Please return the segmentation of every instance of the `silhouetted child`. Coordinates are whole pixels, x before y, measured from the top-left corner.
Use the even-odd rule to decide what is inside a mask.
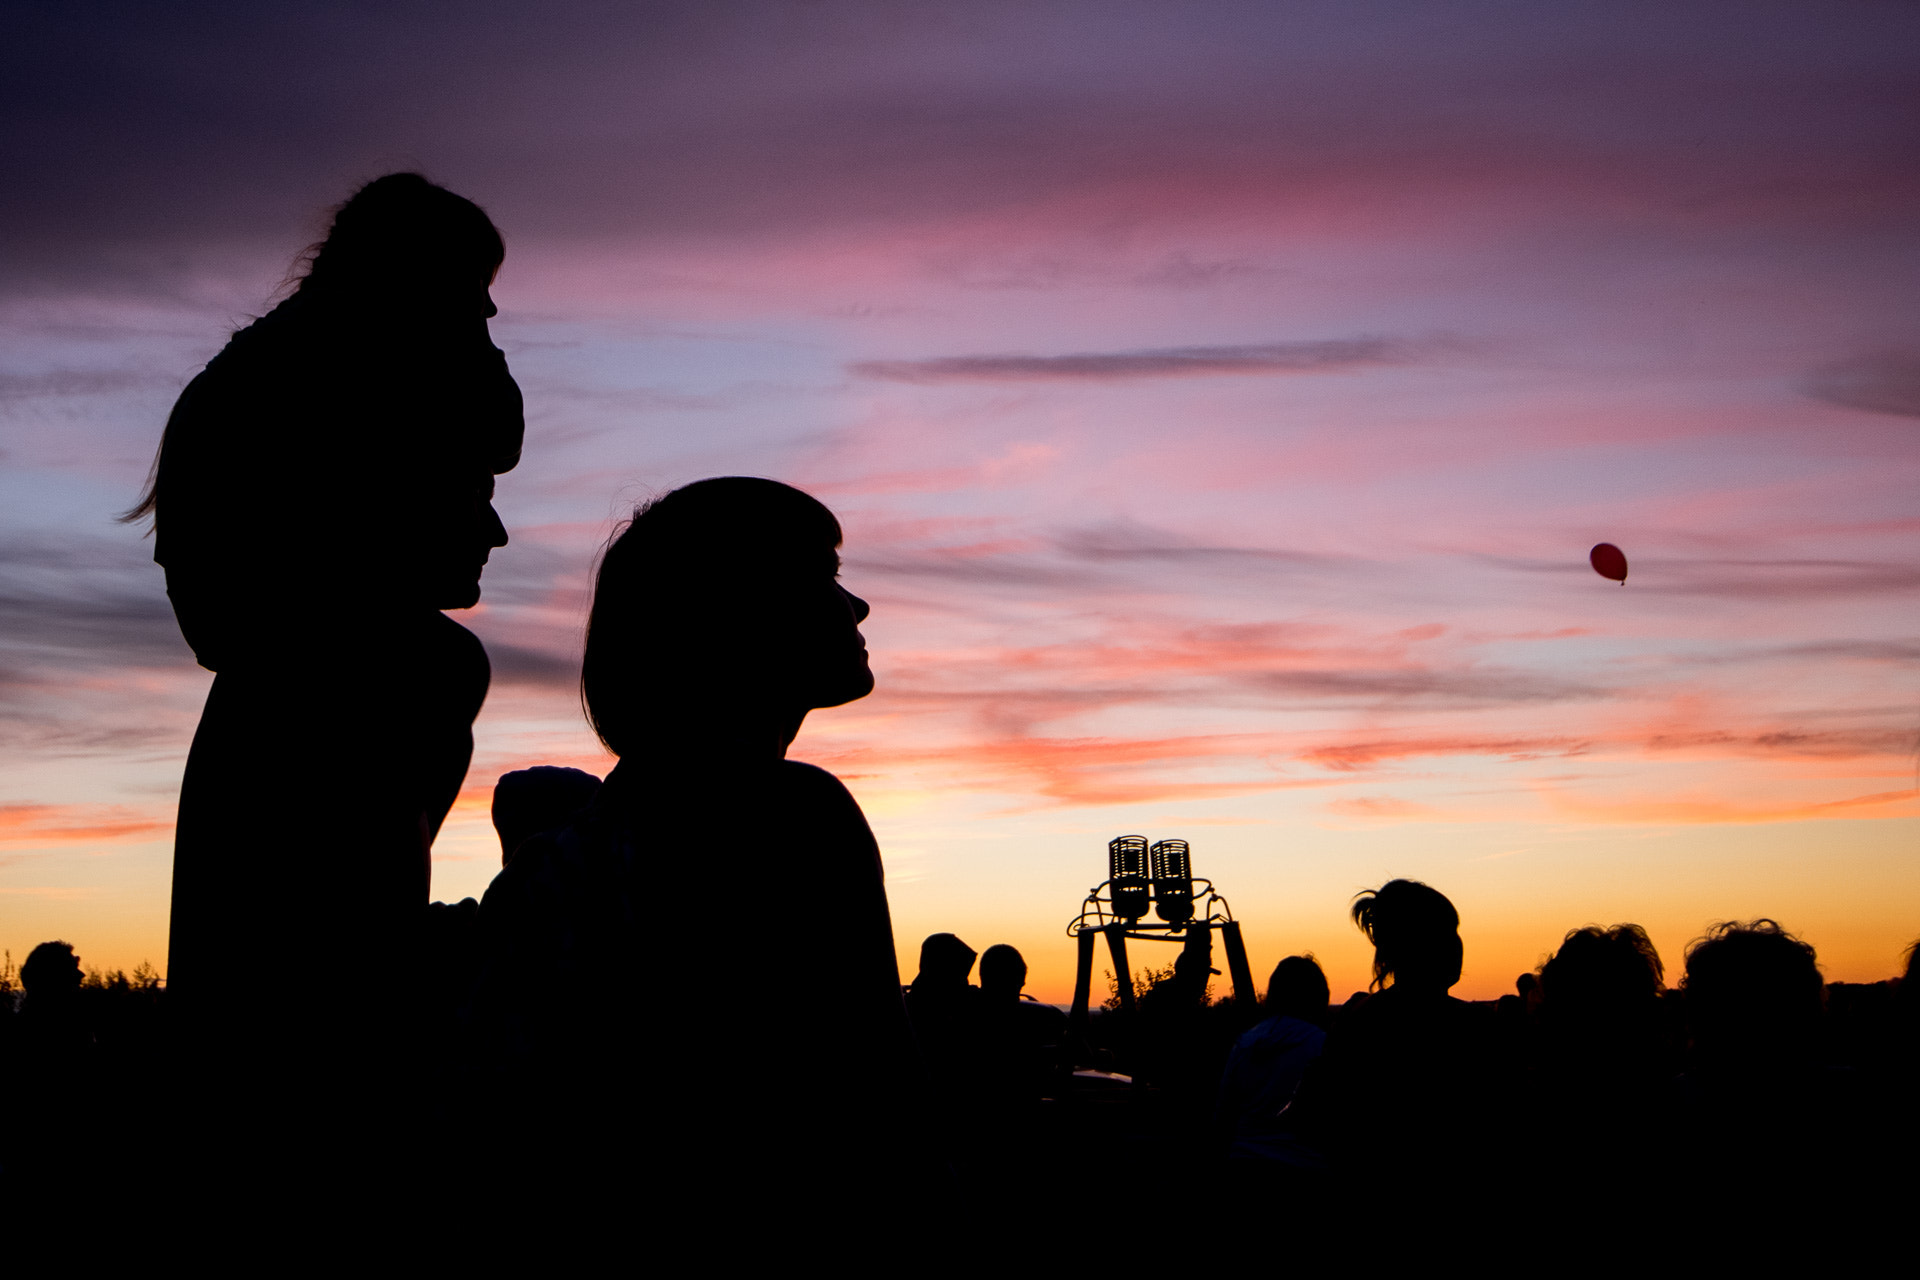
[[[1303,1169],[1323,1168],[1325,1158],[1302,1142],[1281,1119],[1310,1063],[1320,1056],[1326,1036],[1324,1029],[1330,993],[1324,973],[1311,954],[1287,957],[1274,967],[1263,1004],[1266,1018],[1242,1035],[1232,1049],[1223,1074],[1215,1114],[1215,1131],[1226,1144],[1229,1159],[1277,1162]]]
[[[470,897],[454,903],[432,902],[428,907],[422,941],[422,972],[426,979],[426,1025],[431,1029],[437,1056],[449,1053],[457,1035],[452,1024],[470,997],[479,959],[477,924],[479,901]],[[514,851],[534,835],[559,828],[590,805],[601,784],[601,778],[581,770],[550,766],[538,766],[503,774],[495,784],[490,813],[500,843],[503,866],[510,862]]]
[[[700,1248],[788,1250],[825,1235],[849,1245],[924,1194],[914,1043],[902,999],[879,851],[857,803],[831,774],[784,757],[808,712],[863,698],[874,685],[859,627],[869,608],[837,583],[839,522],[811,496],[770,480],[733,477],[696,482],[644,505],[607,548],[598,573],[585,650],[582,691],[599,737],[620,759],[588,809],[565,827],[525,842],[486,893],[479,916],[486,953],[477,1017],[491,1112],[483,1126],[503,1167],[569,1170],[542,1185],[577,1219],[624,1231],[637,1199],[678,1233],[717,1230]],[[605,1198],[607,1217],[574,1209],[574,1194]]]
[[[496,783],[491,804],[491,819],[501,844],[502,866],[510,862],[515,851],[532,836],[560,827],[591,804],[601,785],[601,778],[579,769],[550,766],[537,766],[503,774]]]

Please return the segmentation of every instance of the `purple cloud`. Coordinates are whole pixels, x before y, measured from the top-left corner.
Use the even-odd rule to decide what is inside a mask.
[[[1206,376],[1310,374],[1346,372],[1367,367],[1408,363],[1414,356],[1409,345],[1378,337],[1353,338],[1254,345],[1188,347],[1050,356],[984,355],[856,362],[848,367],[853,374],[866,378],[921,384],[1042,380],[1104,381]]]
[[[1920,417],[1920,354],[1912,351],[1892,351],[1873,354],[1826,367],[1809,377],[1804,392],[1813,398],[1846,407],[1899,416]]]

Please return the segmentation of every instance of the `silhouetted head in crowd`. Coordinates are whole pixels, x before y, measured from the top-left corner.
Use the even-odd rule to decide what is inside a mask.
[[[990,998],[1017,1000],[1024,986],[1028,970],[1023,956],[1016,948],[1006,944],[996,944],[988,948],[979,958],[979,979],[982,992]]]
[[[1560,1019],[1571,1017],[1615,1017],[1650,1007],[1663,988],[1664,967],[1646,931],[1636,924],[1622,924],[1607,928],[1589,926],[1569,932],[1558,950],[1542,969],[1540,977],[1548,1016]]]
[[[1712,1069],[1750,1071],[1803,1065],[1813,1051],[1824,1009],[1824,985],[1814,949],[1784,930],[1776,921],[1762,918],[1747,922],[1727,922],[1716,925],[1688,948],[1683,984],[1686,1014],[1697,1063]]]
[[[1358,895],[1350,911],[1355,923],[1374,945],[1373,988],[1387,985],[1430,994],[1443,994],[1460,979],[1463,954],[1457,910],[1443,894],[1420,882],[1396,878],[1376,890]]]
[[[840,527],[832,512],[807,494],[775,481],[747,476],[696,481],[644,505],[607,548],[599,569],[588,628],[581,686],[589,718],[604,744],[617,755],[645,754],[660,763],[680,757],[694,739],[706,750],[782,754],[810,710],[841,705],[871,693],[873,678],[859,627],[870,607],[838,583]]]
[[[1330,1000],[1330,988],[1323,971],[1311,954],[1286,957],[1277,964],[1270,977],[1263,1004],[1264,1011],[1269,1017],[1284,1016],[1315,1023],[1324,1022]]]
[[[1211,967],[1210,951],[1184,947],[1174,961],[1170,990],[1178,994],[1184,1000],[1204,1002],[1210,979],[1217,972]],[[1163,983],[1156,986],[1156,990],[1170,985]]]
[[[58,940],[41,943],[35,947],[21,966],[20,979],[29,1003],[50,1004],[64,1002],[80,989],[82,981],[81,963],[70,944]]]
[[[575,814],[589,806],[600,788],[601,778],[579,769],[549,766],[538,766],[503,774],[496,783],[491,806],[492,821],[500,840],[503,866],[512,859],[513,854],[529,837],[562,826]]]
[[[937,933],[925,939],[921,947],[919,969],[912,985],[915,991],[965,988],[977,953],[952,933]]]
[[[1895,990],[1895,1007],[1911,1027],[1920,1024],[1920,940],[1916,940],[1903,953],[1902,976]]]

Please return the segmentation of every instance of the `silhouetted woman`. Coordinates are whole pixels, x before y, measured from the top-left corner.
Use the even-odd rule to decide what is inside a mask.
[[[521,397],[487,331],[490,285],[504,254],[499,234],[478,206],[413,174],[393,174],[366,185],[341,207],[292,295],[233,339],[184,390],[169,419],[149,490],[129,518],[153,515],[156,552],[179,623],[200,664],[217,673],[188,760],[179,803],[169,953],[169,1003],[188,1045],[212,1051],[200,1075],[217,1107],[238,1088],[309,1089],[304,1073],[325,1080],[320,1100],[397,1089],[390,1034],[402,1018],[414,933],[428,901],[428,849],[462,781],[471,753],[471,723],[488,689],[489,665],[478,640],[440,611],[474,606],[483,564],[507,538],[490,504],[494,475],[516,464],[523,430]]]
[[[597,734],[618,759],[590,809],[566,828],[524,843],[487,892],[479,919],[489,958],[480,998],[483,1067],[495,1074],[496,1130],[528,1169],[595,1167],[670,1216],[719,1214],[757,1241],[780,1244],[776,1222],[836,1231],[911,1183],[913,1055],[877,845],[856,802],[832,774],[784,757],[808,712],[861,699],[874,687],[859,626],[869,607],[838,584],[839,522],[811,496],[771,480],[734,477],[697,481],[643,506],[607,549],[596,580],[583,666],[584,703]],[[735,1248],[747,1241],[733,1234],[701,1246]]]
[[[1336,1173],[1367,1186],[1391,1187],[1401,1219],[1420,1218],[1455,1206],[1460,1196],[1485,1190],[1479,1178],[1505,1154],[1510,1136],[1496,1126],[1490,1100],[1503,1083],[1490,1056],[1491,1029],[1469,1005],[1447,994],[1461,976],[1463,951],[1457,911],[1444,895],[1419,881],[1394,880],[1356,897],[1351,917],[1374,945],[1374,995],[1345,1009],[1325,1041],[1322,1057],[1306,1072],[1294,1109],[1301,1132],[1328,1154]]]

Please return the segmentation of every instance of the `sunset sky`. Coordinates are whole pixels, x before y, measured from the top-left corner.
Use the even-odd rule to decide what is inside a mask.
[[[1685,944],[1713,921],[1770,914],[1817,946],[1830,979],[1885,978],[1920,927],[1920,8],[1875,0],[1804,3],[788,3],[753,4],[8,4],[0,27],[0,948],[65,937],[91,965],[164,964],[174,799],[207,684],[175,628],[149,542],[112,518],[135,500],[174,396],[236,329],[264,311],[331,206],[380,172],[415,168],[486,206],[509,243],[493,330],[528,398],[526,460],[498,486],[508,531],[470,614],[496,672],[466,790],[435,849],[435,897],[481,895],[499,861],[486,810],[496,775],[540,762],[609,767],[578,712],[577,663],[590,559],[633,503],[708,474],[773,475],[821,497],[846,525],[845,585],[870,600],[876,694],[812,718],[792,753],[844,778],[880,836],[905,974],[930,931],[1021,947],[1041,998],[1067,999],[1074,955],[1064,931],[1117,833],[1185,837],[1244,925],[1255,971],[1311,948],[1341,995],[1366,984],[1367,949],[1344,915],[1353,893],[1398,875],[1428,880],[1461,908],[1468,997],[1497,996],[1579,924],[1644,923],[1676,978]],[[382,759],[377,740],[331,775],[285,779],[288,822]],[[1586,567],[1601,539],[1631,558],[1624,587]],[[330,956],[259,958],[320,971]]]

